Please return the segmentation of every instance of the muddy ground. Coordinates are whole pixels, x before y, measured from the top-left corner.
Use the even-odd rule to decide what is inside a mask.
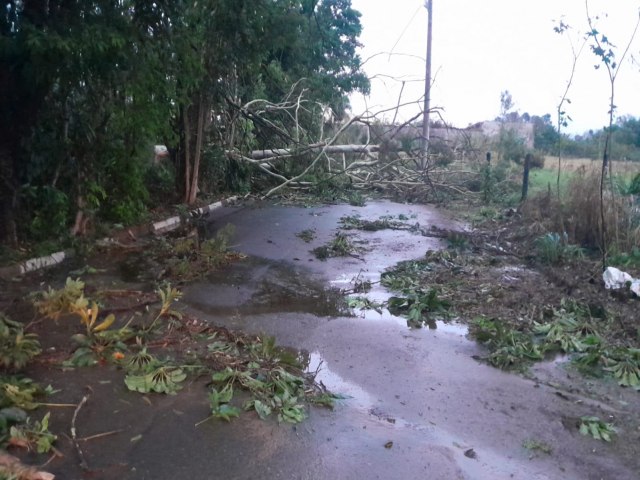
[[[89,399],[77,414],[76,425],[86,468],[69,437],[75,407],[52,407],[51,430],[59,434],[56,446],[60,453],[43,468],[63,479],[164,479],[197,478],[253,479],[406,478],[478,479],[636,479],[640,470],[640,400],[637,392],[619,387],[612,379],[584,378],[562,359],[537,363],[524,374],[506,373],[477,360],[487,352],[468,337],[466,323],[476,315],[521,316],[525,322],[548,305],[555,305],[567,295],[602,299],[609,307],[622,300],[632,319],[638,303],[604,294],[595,272],[576,274],[537,268],[517,238],[526,236],[518,229],[502,232],[500,224],[472,234],[470,227],[430,207],[371,200],[364,208],[344,205],[310,207],[257,204],[220,208],[210,219],[210,234],[230,223],[236,227],[231,247],[246,256],[182,287],[184,296],[178,305],[191,331],[211,325],[257,334],[274,335],[281,344],[306,352],[310,371],[320,370],[316,379],[331,390],[349,396],[332,410],[309,406],[308,419],[296,426],[261,420],[251,412],[229,423],[214,419],[195,426],[209,415],[205,378],[190,379],[178,396],[127,392],[119,368],[107,365],[71,370],[60,369],[59,362],[70,355],[69,336],[78,331],[77,323],[60,319],[57,325],[40,321],[33,325],[46,351],[26,373],[35,380],[60,390],[45,401],[76,406],[85,395]],[[447,248],[447,230],[463,230],[471,254],[493,258],[489,265],[467,259],[454,274],[435,271],[435,282],[455,307],[446,322],[438,321],[436,329],[409,329],[404,318],[373,311],[345,311],[343,291],[352,289],[355,281],[370,280],[374,287],[366,296],[383,302],[391,294],[377,283],[382,272],[399,262],[423,257],[427,251]],[[146,247],[111,250],[15,281],[2,283],[1,307],[15,319],[30,322],[34,313],[23,303],[26,293],[50,284],[59,287],[70,271],[88,264],[101,271],[83,277],[91,288],[129,289],[144,292],[152,291],[162,267],[144,257]],[[357,215],[363,219],[402,218],[416,229],[365,231],[340,229],[340,218]],[[318,260],[311,250],[332,240],[336,232],[343,231],[362,248],[351,256]],[[583,416],[597,416],[617,426],[618,436],[609,444],[579,434],[576,421]],[[49,457],[15,451],[29,464],[42,464]],[[176,342],[155,346],[161,349],[189,349],[191,344]],[[311,229],[315,234],[309,244],[297,235]],[[551,447],[548,453],[531,447],[532,443]],[[145,302],[143,293],[134,301]]]

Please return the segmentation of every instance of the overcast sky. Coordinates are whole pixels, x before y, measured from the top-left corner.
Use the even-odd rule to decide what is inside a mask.
[[[497,117],[500,112],[500,91],[511,91],[517,112],[541,115],[550,112],[555,124],[556,109],[570,75],[572,59],[570,37],[578,50],[588,26],[584,0],[434,0],[432,70],[435,76],[432,92],[432,107],[441,107],[444,120],[458,127]],[[361,55],[364,62],[364,69],[372,80],[370,98],[355,94],[351,99],[354,114],[359,114],[367,108],[372,112],[395,106],[404,80],[402,103],[418,101],[424,94],[427,13],[422,0],[352,0],[353,7],[362,13]],[[572,120],[567,131],[578,133],[601,127],[607,123],[609,83],[605,68],[595,69],[598,60],[587,46],[580,57],[573,86],[568,95],[572,103],[566,107]],[[588,0],[592,17],[601,16],[596,25],[616,47],[617,57],[621,56],[638,18],[640,0]],[[616,114],[640,116],[640,31],[616,80]],[[561,36],[554,32],[553,28],[561,18],[574,28]],[[419,111],[416,105],[404,108],[399,118],[406,119]],[[385,118],[391,119],[394,113],[388,113]]]

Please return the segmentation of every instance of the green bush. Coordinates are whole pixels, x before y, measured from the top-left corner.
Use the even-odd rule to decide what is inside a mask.
[[[22,196],[24,215],[32,215],[31,221],[26,222],[27,230],[25,233],[34,241],[41,241],[65,236],[69,227],[70,215],[70,201],[67,195],[63,192],[54,187],[48,186],[39,187],[31,186],[25,186],[22,191]]]
[[[540,237],[536,241],[536,246],[539,259],[544,263],[555,265],[571,259],[582,258],[583,252],[581,248],[575,245],[568,244],[568,237],[566,233],[561,236],[560,234],[553,232]]]

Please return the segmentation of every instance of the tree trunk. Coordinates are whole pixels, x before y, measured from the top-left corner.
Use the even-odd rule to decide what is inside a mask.
[[[193,159],[193,164],[191,168],[191,176],[187,199],[186,203],[190,205],[195,203],[198,191],[199,169],[202,155],[203,145],[205,134],[205,120],[206,112],[205,103],[201,97],[198,103],[195,148],[192,159]]]
[[[0,145],[0,244],[7,244],[12,246],[16,246],[18,242],[17,228],[15,214],[17,199],[16,179],[15,176],[12,154],[4,145]],[[6,139],[2,138],[0,142]]]
[[[531,158],[531,154],[527,153],[525,157],[524,166],[522,188],[521,202],[524,202],[527,198],[528,194],[529,180],[529,175]]]
[[[203,94],[194,96],[194,101],[181,109],[179,122],[180,128],[180,141],[177,149],[169,149],[176,169],[178,191],[183,202],[191,205],[197,200],[199,173],[203,149],[207,131],[207,116],[209,109],[208,104]]]

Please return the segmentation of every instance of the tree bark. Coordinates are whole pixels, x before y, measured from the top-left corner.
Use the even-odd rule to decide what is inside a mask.
[[[313,144],[298,150],[286,148],[271,149],[265,150],[255,150],[251,152],[251,159],[258,160],[277,157],[285,157],[310,152],[317,152],[321,150],[328,154],[341,153],[373,153],[379,151],[379,145],[332,145],[326,146],[323,144]]]

